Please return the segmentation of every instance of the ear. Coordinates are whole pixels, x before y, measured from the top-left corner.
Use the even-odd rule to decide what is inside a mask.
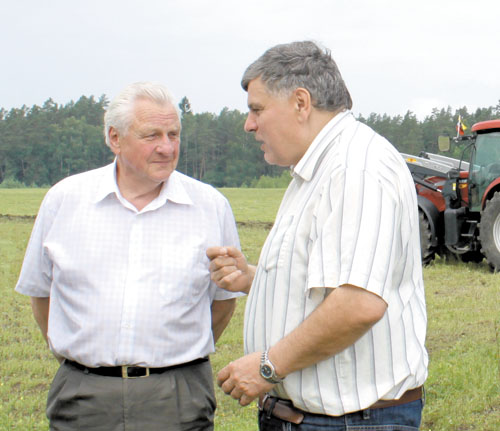
[[[300,118],[304,120],[308,118],[310,114],[313,107],[312,104],[312,99],[310,94],[308,90],[304,88],[300,87],[294,90],[293,96],[294,100],[295,108]]]
[[[108,133],[108,135],[110,147],[112,151],[116,156],[120,153],[120,136],[116,128],[112,127],[110,127]]]

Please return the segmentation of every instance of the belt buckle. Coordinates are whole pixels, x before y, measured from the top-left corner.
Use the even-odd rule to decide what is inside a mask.
[[[143,368],[145,371],[145,375],[141,376],[129,376],[128,373],[128,369],[131,368],[131,367],[123,365],[122,367],[121,365],[122,378],[127,379],[131,379],[140,378],[149,377],[150,373],[150,372],[149,368]]]
[[[266,393],[263,397],[261,401],[261,402],[258,403],[258,407],[260,411],[263,411],[266,402],[270,397],[269,393]]]

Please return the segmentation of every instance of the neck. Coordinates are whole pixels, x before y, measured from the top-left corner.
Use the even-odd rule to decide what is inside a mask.
[[[157,183],[150,181],[138,182],[137,179],[126,176],[120,169],[119,164],[117,164],[117,184],[121,194],[124,198],[140,211],[156,198],[159,194],[162,188],[163,182]]]
[[[141,191],[135,189],[133,190],[128,190],[122,187],[118,184],[121,193],[124,198],[140,211],[144,208],[150,203],[159,195],[163,183],[161,183],[157,185],[153,189]]]
[[[312,137],[311,142],[328,123],[336,116],[341,112],[345,110],[345,108],[340,108],[334,111],[327,111],[314,109],[310,118],[310,128]]]

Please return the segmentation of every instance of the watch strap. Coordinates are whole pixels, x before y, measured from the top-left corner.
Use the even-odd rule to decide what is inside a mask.
[[[270,360],[268,355],[269,349],[266,349],[266,350],[262,352],[261,359],[261,367],[260,365],[261,372],[261,376],[267,381],[273,384],[277,384],[282,382],[285,378],[280,377],[276,374],[276,370],[274,365]],[[265,375],[263,372],[263,367],[269,368],[271,371],[271,375],[269,376]]]

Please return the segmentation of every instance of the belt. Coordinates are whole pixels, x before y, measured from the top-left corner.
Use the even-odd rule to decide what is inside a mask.
[[[272,397],[267,394],[264,396],[259,397],[259,409],[265,412],[268,416],[272,415],[282,420],[296,424],[301,424],[304,418],[304,416],[308,413],[294,407],[291,401]],[[396,400],[379,400],[369,407],[367,409],[374,409],[391,407],[415,401],[422,398],[422,385],[420,387],[406,391],[402,396],[402,397]]]
[[[158,367],[154,368],[133,366],[123,365],[124,366],[101,367],[94,368],[83,365],[77,362],[65,359],[65,363],[70,365],[86,373],[94,374],[102,376],[113,377],[132,378],[147,377],[152,374],[160,374],[173,369],[196,365],[208,361],[208,357],[202,357],[189,362],[165,367]]]

